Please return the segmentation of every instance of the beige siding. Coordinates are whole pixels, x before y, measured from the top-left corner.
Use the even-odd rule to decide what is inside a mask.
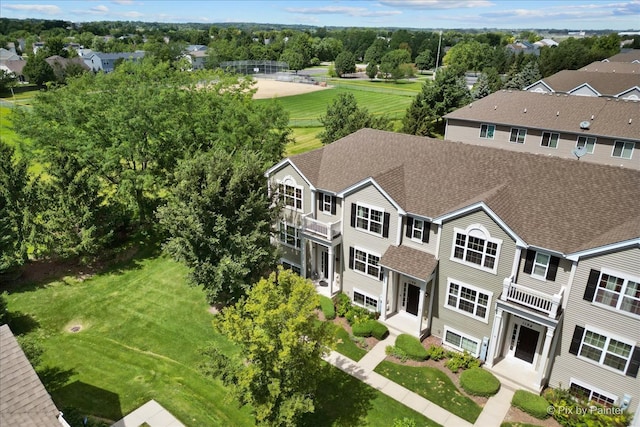
[[[591,268],[598,270],[605,268],[640,277],[640,249],[635,248],[610,254],[585,259],[580,261],[577,267],[568,302],[563,323],[562,334],[550,379],[550,385],[567,387],[572,377],[604,391],[608,391],[620,397],[626,393],[633,396],[632,407],[637,406],[640,398],[640,378],[632,378],[622,374],[581,359],[574,355],[569,353],[570,344],[576,325],[582,327],[588,325],[624,338],[630,341],[636,345],[640,345],[640,318],[630,315],[626,315],[612,309],[603,308],[583,299],[586,286]]]
[[[312,208],[311,203],[311,191],[304,178],[290,165],[287,165],[272,174],[270,177],[273,183],[284,180],[287,176],[292,177],[296,184],[303,187],[303,213],[310,213]]]
[[[556,278],[554,281],[538,278],[524,272],[524,268],[527,250],[522,250],[521,257],[519,262],[518,275],[515,282],[520,285],[526,286],[532,289],[552,295],[560,292],[562,287],[568,287],[572,265],[571,261],[564,259],[560,259],[559,262]]]
[[[317,208],[317,206],[312,209],[316,214],[316,219],[328,223],[333,223],[341,220],[342,216],[343,206],[342,199],[336,197],[336,214],[332,216],[330,212],[320,211]],[[316,205],[318,203],[316,200]]]
[[[561,132],[557,148],[550,148],[541,146],[541,135],[546,130],[528,129],[524,144],[513,143],[509,142],[511,126],[496,125],[493,139],[480,138],[481,123],[469,122],[452,119],[448,119],[447,124],[445,139],[453,141],[458,141],[476,145],[507,149],[514,151],[534,153],[576,159],[572,152],[576,145],[577,139],[581,134]],[[639,153],[640,145],[637,140],[631,160],[611,157],[614,142],[612,138],[598,137],[593,155],[588,154],[581,158],[581,161],[620,166],[635,169],[640,169]]]
[[[504,230],[482,211],[478,211],[456,219],[443,224],[439,261],[437,292],[434,308],[432,334],[442,337],[445,325],[464,333],[480,339],[490,335],[494,314],[495,300],[499,298],[502,291],[504,278],[510,276],[515,254],[515,243]],[[480,224],[486,228],[492,238],[497,238],[502,240],[495,274],[451,260],[454,237],[454,227],[464,229],[473,224]],[[448,278],[493,293],[488,310],[489,314],[487,323],[445,308],[448,282]]]
[[[429,231],[429,243],[424,243],[418,240],[412,239],[406,236],[406,229],[407,225],[406,218],[404,216],[403,221],[401,240],[403,245],[416,249],[427,252],[431,254],[436,254],[438,231],[438,225],[431,224]]]

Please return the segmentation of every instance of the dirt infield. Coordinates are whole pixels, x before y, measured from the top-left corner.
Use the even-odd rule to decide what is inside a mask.
[[[265,79],[255,79],[256,81],[257,92],[253,96],[254,99],[264,99],[289,96],[318,91],[330,88],[317,85],[302,83],[297,83],[280,81]]]

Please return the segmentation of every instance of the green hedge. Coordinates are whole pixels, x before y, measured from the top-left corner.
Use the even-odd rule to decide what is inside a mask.
[[[464,371],[459,378],[461,387],[468,393],[472,395],[487,397],[495,395],[499,391],[501,384],[499,380],[490,372],[479,367],[474,367]]]
[[[516,390],[512,399],[512,405],[539,419],[546,419],[549,415],[549,411],[548,409],[550,405],[548,401],[543,397],[528,391],[522,390]]]
[[[408,358],[413,360],[422,361],[427,359],[427,351],[422,345],[419,339],[407,334],[400,334],[396,339],[396,347],[400,348],[402,352],[406,354]]]
[[[382,341],[388,334],[388,328],[380,322],[374,320],[368,319],[357,322],[352,325],[352,332],[354,336],[365,337],[372,336]]]
[[[320,307],[324,315],[327,320],[331,320],[335,319],[336,315],[334,304],[332,299],[331,299],[323,295],[319,296],[320,302]]]

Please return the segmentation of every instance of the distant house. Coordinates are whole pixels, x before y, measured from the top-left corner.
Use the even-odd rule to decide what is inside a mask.
[[[23,74],[23,69],[26,64],[27,60],[11,60],[0,63],[0,70],[4,70],[7,73],[12,73],[20,82],[24,82],[26,80]]]
[[[640,73],[590,72],[591,71],[563,70],[555,74],[538,81],[523,89],[530,92],[553,93],[560,93],[572,95],[587,96],[601,96],[626,99],[640,100]],[[640,70],[640,63],[638,67]]]
[[[145,53],[144,51],[137,51],[133,52],[107,53],[97,52],[93,52],[88,55],[82,57],[82,58],[91,71],[97,72],[101,71],[107,73],[112,72],[115,68],[116,63],[120,60],[128,60],[139,61],[144,57]]]
[[[4,48],[0,48],[0,64],[2,64],[6,62],[6,61],[10,61],[21,60],[22,58],[18,55],[16,53]]]
[[[558,46],[559,43],[551,39],[545,38],[534,43],[534,45],[538,47],[538,48],[547,47],[554,47]]]
[[[193,70],[201,69],[205,69],[205,62],[208,54],[206,50],[193,50],[195,51],[190,51],[185,54],[185,56],[190,63]]]
[[[532,43],[525,41],[517,41],[506,46],[507,51],[513,54],[532,54],[539,55],[539,47]]]
[[[1,325],[0,330],[0,425],[15,427],[70,427],[56,406],[15,338],[8,325]]]
[[[44,48],[45,44],[44,42],[34,42],[32,45],[32,50],[34,54],[38,54],[37,53],[40,49]]]
[[[197,45],[189,45],[185,48],[186,52],[187,52],[206,51],[208,47],[204,45],[199,45],[195,44]]]
[[[53,69],[55,74],[58,75],[64,72],[68,66],[72,64],[76,64],[86,71],[89,71],[90,69],[86,64],[80,57],[66,58],[62,57],[58,55],[54,55],[44,59]]]

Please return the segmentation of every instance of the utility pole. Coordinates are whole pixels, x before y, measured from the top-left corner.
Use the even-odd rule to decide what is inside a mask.
[[[437,55],[436,64],[434,72],[434,81],[435,79],[439,64],[440,53],[441,49],[442,34],[442,30],[440,30],[439,35],[439,41]]]

